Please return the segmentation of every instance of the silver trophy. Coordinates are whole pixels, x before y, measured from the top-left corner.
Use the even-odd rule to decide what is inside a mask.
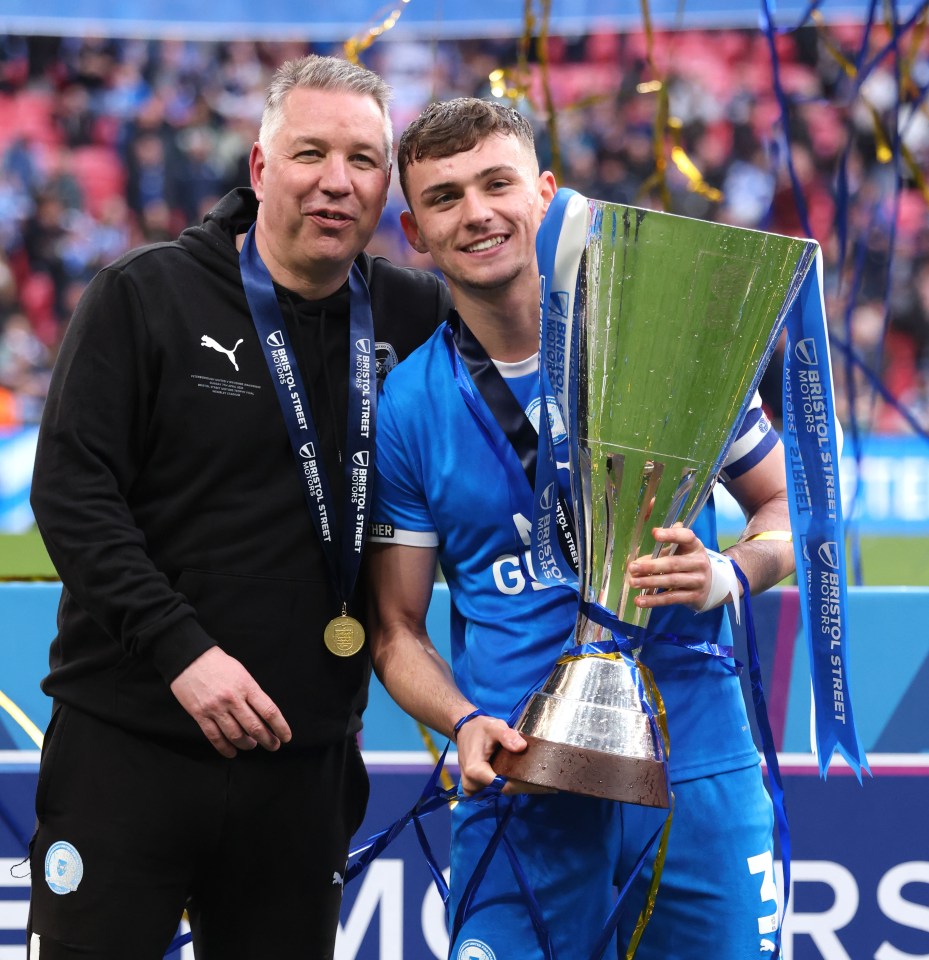
[[[583,229],[577,264],[573,322],[578,325],[575,350],[567,350],[561,381],[578,385],[561,399],[571,452],[571,489],[578,529],[580,599],[614,611],[621,622],[645,628],[649,611],[636,608],[626,577],[627,565],[637,557],[660,552],[650,532],[654,526],[690,525],[710,495],[720,466],[779,336],[788,309],[816,255],[816,243],[573,196],[567,209]],[[666,808],[669,788],[661,751],[631,668],[620,658],[569,655],[561,659],[540,691],[531,697],[515,727],[530,744],[524,753],[499,752],[493,760],[494,769],[507,777],[577,793]],[[611,639],[609,632],[579,612],[575,632],[576,645]],[[563,226],[558,250],[567,235]]]

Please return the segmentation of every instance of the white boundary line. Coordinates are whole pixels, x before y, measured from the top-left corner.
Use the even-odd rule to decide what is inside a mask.
[[[427,751],[361,751],[366,766],[374,768],[411,767],[433,768],[434,760]],[[872,770],[891,768],[924,769],[929,775],[929,753],[870,753],[867,759]],[[7,768],[38,767],[40,750],[0,750],[0,774]],[[778,758],[781,766],[788,768],[818,769],[818,759],[810,753],[779,753]],[[837,754],[833,758],[830,768],[849,768],[847,762]],[[446,758],[446,766],[458,767],[457,752],[450,751]]]
[[[11,766],[38,765],[40,757],[40,750],[0,750],[0,771],[5,766]]]
[[[373,768],[384,768],[410,766],[431,768],[435,765],[430,753],[424,751],[361,751],[366,765]],[[870,753],[867,758],[872,770],[895,768],[904,768],[916,770],[924,770],[929,776],[929,753]],[[785,768],[797,768],[818,770],[818,759],[811,754],[803,753],[778,753],[779,764]],[[837,753],[833,758],[829,769],[843,768],[849,770],[849,764]],[[446,765],[457,767],[457,753],[450,752],[446,759]]]
[[[924,768],[929,774],[929,753],[875,753],[867,755],[868,764],[873,769],[900,767],[916,769]],[[781,765],[785,767],[797,767],[818,769],[818,759],[811,754],[803,753],[779,753],[778,758]],[[836,767],[850,769],[846,759],[835,753],[830,764],[830,770]]]

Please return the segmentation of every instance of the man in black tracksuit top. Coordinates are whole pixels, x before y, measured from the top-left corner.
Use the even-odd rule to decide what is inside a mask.
[[[356,263],[370,292],[378,378],[427,337],[448,312],[447,292],[432,274],[398,268],[362,253],[386,201],[390,148],[385,85],[374,75],[340,61],[313,57],[283,65],[272,84],[251,162],[252,190],[235,190],[178,240],[133,251],[102,271],[89,286],[71,321],[53,377],[37,454],[32,500],[37,521],[64,586],[45,690],[55,700],[39,777],[29,933],[31,959],[155,960],[164,954],[186,907],[198,960],[322,960],[332,956],[348,842],[364,815],[369,786],[356,744],[369,674],[368,650],[335,656],[323,642],[324,627],[346,607],[360,616],[358,591],[342,594],[311,516],[272,373],[245,294],[239,253],[249,227],[269,275],[307,396],[303,397],[318,433],[318,457],[333,492],[330,514],[337,533],[345,523],[345,462],[353,441],[348,410],[350,338],[349,269]]]

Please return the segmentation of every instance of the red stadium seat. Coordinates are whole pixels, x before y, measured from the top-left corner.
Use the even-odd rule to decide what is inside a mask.
[[[52,147],[60,142],[60,135],[55,125],[52,114],[54,102],[52,94],[44,91],[25,90],[13,95],[0,95],[0,149],[17,137],[25,135],[31,142]]]
[[[54,311],[55,297],[54,283],[47,273],[37,272],[29,275],[21,287],[19,293],[21,305],[37,337],[47,345],[53,345],[58,335],[58,325]]]
[[[72,152],[71,171],[78,181],[84,193],[86,207],[91,216],[99,216],[103,206],[110,197],[124,195],[126,179],[126,171],[118,155],[111,147],[102,145],[89,145],[74,148]]]

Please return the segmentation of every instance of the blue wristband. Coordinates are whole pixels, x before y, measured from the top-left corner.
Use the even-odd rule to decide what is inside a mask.
[[[470,713],[465,715],[458,720],[454,726],[453,733],[453,738],[457,740],[457,735],[463,725],[476,717],[489,715],[483,709],[478,708]]]

